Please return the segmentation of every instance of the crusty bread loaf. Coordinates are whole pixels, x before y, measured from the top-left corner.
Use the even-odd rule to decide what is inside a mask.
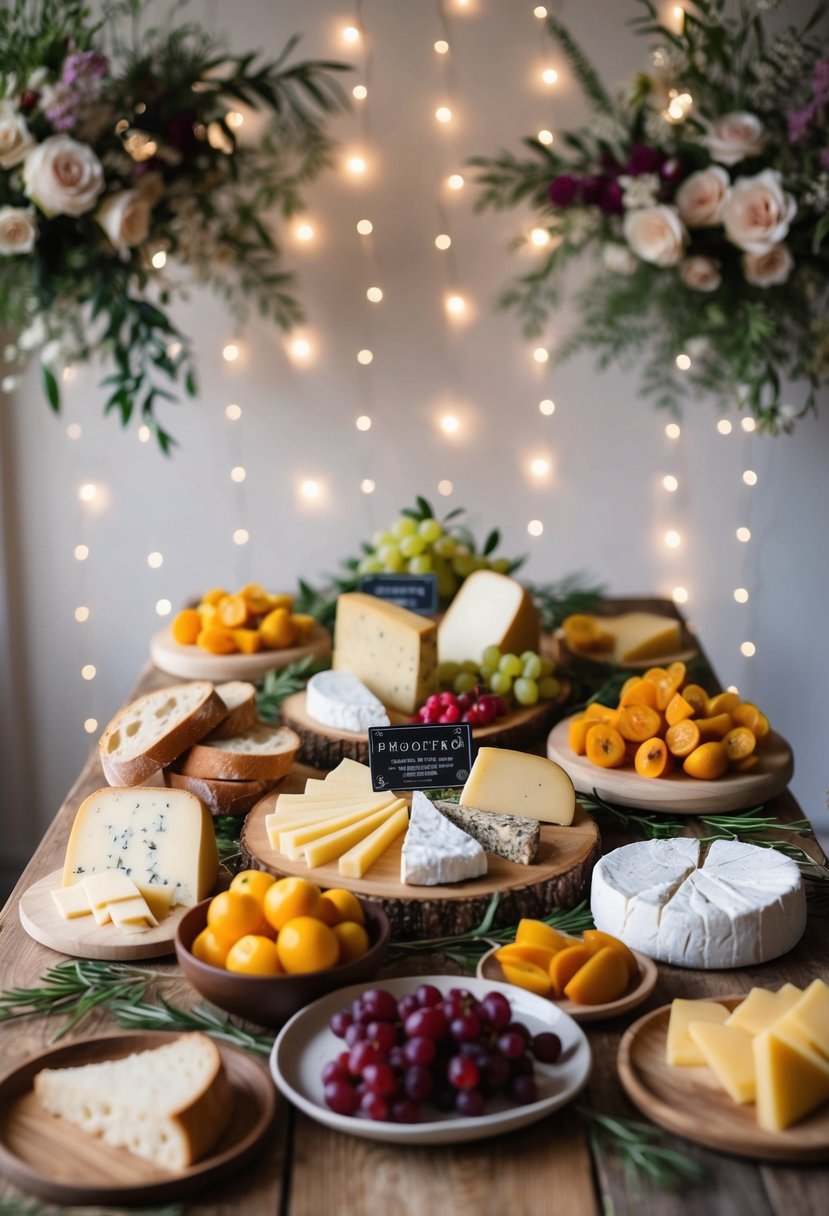
[[[211,731],[227,714],[227,708],[209,681],[194,681],[145,694],[122,708],[106,727],[99,741],[99,751],[104,774],[109,785],[138,786]]]
[[[113,1059],[69,1068],[41,1070],[34,1078],[34,1092],[43,1107],[111,1145],[124,1148],[169,1170],[184,1170],[213,1148],[232,1118],[233,1096],[219,1050],[209,1037],[199,1033],[185,1034],[163,1046]]]
[[[243,815],[250,811],[260,799],[274,787],[277,781],[245,780],[222,780],[191,776],[180,773],[174,764],[163,769],[164,782],[168,787],[189,792],[199,799],[213,816],[226,815]]]
[[[184,775],[223,780],[262,780],[275,782],[290,771],[302,741],[295,732],[284,726],[273,726],[260,722],[254,727],[230,739],[214,740],[206,739],[192,747],[178,761],[175,768]]]
[[[228,709],[227,717],[215,727],[210,736],[211,739],[221,739],[233,737],[244,732],[257,724],[258,718],[255,685],[245,681],[230,681],[216,686],[215,690]]]

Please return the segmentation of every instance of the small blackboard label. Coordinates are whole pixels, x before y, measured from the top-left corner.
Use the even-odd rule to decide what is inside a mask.
[[[360,589],[363,593],[372,595],[422,615],[434,615],[438,609],[437,576],[432,573],[420,575],[398,574],[365,574],[360,581]]]
[[[377,792],[392,789],[424,789],[463,786],[469,774],[472,761],[472,732],[469,724],[425,724],[404,726],[374,727],[368,729],[369,751],[372,789]]]

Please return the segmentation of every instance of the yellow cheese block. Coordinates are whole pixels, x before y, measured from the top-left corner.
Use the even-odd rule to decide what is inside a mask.
[[[266,816],[265,825],[274,848],[278,848],[275,840],[279,833],[317,824],[327,820],[331,820],[356,810],[368,813],[381,809],[395,798],[393,794],[387,794],[376,802],[367,803],[365,799],[354,805],[343,808],[338,803],[326,810],[318,810],[304,814],[294,811],[286,812],[282,814],[272,813]]]
[[[377,827],[388,819],[405,804],[400,800],[396,800],[387,807],[352,824],[331,832],[307,844],[304,849],[304,857],[307,865],[312,868],[337,859],[372,832]]]
[[[356,592],[343,594],[338,597],[334,637],[333,669],[352,672],[386,705],[406,713],[413,713],[437,687],[437,628],[433,621],[375,597]]]
[[[324,780],[328,784],[352,782],[359,785],[367,792],[371,792],[371,782],[370,767],[345,756],[339,764],[327,774]]]
[[[133,898],[117,902],[109,906],[112,920],[119,930],[126,933],[134,933],[143,931],[158,924],[147,903],[139,893]]]
[[[354,794],[371,794],[370,782],[366,783],[361,780],[341,778],[334,781],[328,779],[308,778],[305,785],[304,793],[313,797],[325,798],[337,796],[346,796]]]
[[[82,885],[78,884],[71,887],[62,887],[51,890],[51,894],[61,917],[68,920],[91,914],[92,908]]]
[[[600,618],[600,625],[614,637],[614,659],[619,662],[634,662],[656,658],[679,651],[681,644],[681,626],[680,621],[656,614],[644,612],[632,612],[612,618]]]
[[[139,892],[146,902],[153,916],[159,921],[163,920],[175,905],[176,901],[176,895],[175,888],[170,885],[146,885],[138,883],[137,885]]]
[[[781,1131],[797,1122],[829,1100],[829,1061],[799,1043],[794,1042],[783,1032],[771,1028],[761,1032],[753,1040],[756,1081],[756,1107],[758,1124],[768,1131]]]
[[[293,861],[303,856],[305,846],[314,841],[357,823],[379,812],[382,808],[360,808],[303,827],[278,831],[278,851],[284,854]],[[390,796],[385,805],[389,806],[397,800]]]
[[[730,1011],[723,1004],[702,1000],[691,1000],[676,998],[672,1002],[666,1041],[666,1057],[668,1065],[681,1066],[701,1066],[705,1064],[705,1060],[698,1046],[690,1037],[689,1026],[691,1022],[725,1023]]]
[[[383,794],[364,793],[356,791],[343,793],[335,792],[323,797],[305,794],[282,794],[278,796],[274,808],[274,813],[279,814],[288,810],[308,812],[319,809],[326,810],[340,806],[344,808],[382,798]]]
[[[727,1020],[726,1025],[743,1030],[753,1036],[770,1026],[800,998],[802,992],[792,984],[785,984],[779,991],[775,992],[760,988],[753,988]]]
[[[500,748],[480,747],[469,776],[460,797],[460,805],[476,810],[517,815],[566,826],[572,824],[575,812],[575,792],[571,779],[560,766],[544,757]]]
[[[804,991],[800,997],[773,1026],[775,1033],[780,1032],[799,1039],[807,1044],[809,1048],[829,1062],[829,986],[823,980],[817,979]]]
[[[97,924],[101,925],[109,923],[111,919],[111,906],[119,901],[130,900],[140,895],[136,884],[121,871],[108,870],[86,877],[82,884],[85,895]]]
[[[540,636],[539,616],[532,597],[520,583],[505,575],[490,570],[478,570],[467,576],[438,626],[438,653],[440,661],[462,663],[467,660],[479,661],[486,646],[495,645],[504,653],[520,654],[526,650],[538,651]]]
[[[340,876],[350,878],[361,878],[395,840],[405,833],[408,827],[408,810],[404,804],[387,820],[356,845],[340,856],[338,864]]]
[[[714,1074],[722,1087],[734,1101],[740,1104],[753,1101],[755,1096],[755,1073],[752,1035],[744,1030],[726,1024],[707,1021],[691,1021],[688,1026],[690,1038],[702,1054],[704,1061]]]

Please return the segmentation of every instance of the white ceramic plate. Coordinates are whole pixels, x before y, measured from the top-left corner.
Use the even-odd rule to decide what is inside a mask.
[[[554,1066],[535,1062],[535,1074],[540,1098],[532,1104],[517,1106],[504,1099],[489,1099],[490,1112],[477,1119],[434,1111],[434,1118],[415,1124],[398,1124],[342,1115],[332,1112],[324,1103],[321,1073],[324,1065],[343,1050],[344,1043],[330,1031],[328,1023],[334,1013],[347,1006],[369,986],[362,984],[332,992],[293,1016],[278,1036],[270,1058],[271,1072],[278,1088],[292,1103],[310,1117],[338,1131],[368,1139],[396,1143],[419,1144],[441,1144],[481,1139],[507,1132],[538,1121],[573,1099],[587,1083],[591,1066],[591,1052],[583,1031],[572,1019],[544,999],[510,985],[455,976],[412,976],[378,983],[398,998],[423,983],[434,985],[444,994],[453,988],[464,988],[480,999],[490,991],[503,992],[512,1006],[514,1019],[526,1025],[532,1034],[554,1031],[562,1040],[562,1054]],[[423,1108],[430,1114],[435,1108]]]

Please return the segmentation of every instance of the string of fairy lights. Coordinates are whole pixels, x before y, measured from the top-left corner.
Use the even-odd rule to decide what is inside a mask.
[[[335,236],[355,239],[363,272],[357,279],[363,311],[359,316],[363,339],[353,355],[358,410],[348,423],[356,432],[356,491],[367,497],[377,490],[378,448],[384,431],[373,367],[378,340],[376,317],[393,285],[387,283],[378,246],[378,229],[388,237],[377,199],[371,203],[370,187],[377,182],[383,161],[374,145],[372,126],[374,43],[364,15],[363,0],[357,0],[352,15],[332,30],[333,42],[349,53],[357,73],[351,89],[358,135],[344,145],[340,171],[342,181],[360,188],[358,219],[349,219]],[[463,130],[464,100],[459,88],[458,49],[462,19],[481,16],[477,0],[436,0],[437,27],[431,34],[438,87],[429,100],[437,145],[434,203],[436,221],[433,246],[441,309],[445,317],[444,343],[447,395],[431,415],[438,432],[446,441],[463,443],[467,426],[462,401],[461,350],[477,314],[476,304],[465,287],[457,255],[456,226],[468,184],[462,170],[469,151],[458,148],[458,132]],[[73,615],[77,628],[78,675],[86,692],[82,700],[83,728],[89,735],[98,732],[92,562],[97,542],[92,532],[93,515],[105,513],[111,493],[108,487],[78,476]],[[670,573],[682,568],[691,490],[682,427],[674,420],[665,425],[665,468],[658,474],[657,529]],[[756,654],[750,605],[755,591],[752,514],[758,475],[751,463],[754,420],[744,416],[739,424],[743,434],[740,516],[734,528],[733,603],[742,614],[739,655],[748,661]],[[228,539],[238,555],[240,581],[249,576],[251,533],[243,408],[237,383],[234,398],[222,406],[232,525]],[[558,404],[540,387],[549,381],[552,341],[531,346],[526,353],[540,390],[532,404],[537,439],[524,464],[529,484],[544,494],[553,482],[554,456],[550,429]],[[538,26],[540,51],[533,58],[531,74],[546,115],[562,76],[544,28],[546,6],[527,6]],[[311,326],[294,329],[284,340],[284,353],[298,375],[312,368],[320,347],[320,337]],[[297,509],[324,507],[330,495],[323,472],[298,471],[295,484]],[[320,221],[311,213],[295,218],[289,231],[296,250],[312,249],[320,236]],[[226,338],[220,354],[228,370],[244,370],[247,352],[238,332]],[[537,223],[524,233],[527,254],[540,253],[553,239],[549,230]],[[694,604],[692,588],[669,573],[665,590],[679,607]],[[689,94],[681,93],[668,100],[671,121],[682,121],[693,103]],[[72,420],[65,431],[80,463],[81,425]],[[165,558],[161,549],[150,549],[144,558],[149,572],[162,570]],[[528,537],[540,538],[546,529],[542,511],[525,525]],[[160,594],[153,600],[154,614],[163,619],[174,611],[170,599]],[[248,114],[231,109],[225,119],[243,137]],[[552,145],[556,132],[541,124],[535,134],[542,144]],[[455,487],[447,476],[435,482],[438,495],[450,497]],[[685,10],[670,4],[664,12],[680,29]],[[676,368],[687,371],[692,365],[693,351],[677,353]],[[736,429],[729,419],[716,421],[716,432],[725,439]],[[151,259],[156,270],[163,271],[168,257],[161,249]],[[74,367],[65,367],[62,375],[70,401]],[[136,436],[143,445],[151,440],[150,428],[141,425]]]

